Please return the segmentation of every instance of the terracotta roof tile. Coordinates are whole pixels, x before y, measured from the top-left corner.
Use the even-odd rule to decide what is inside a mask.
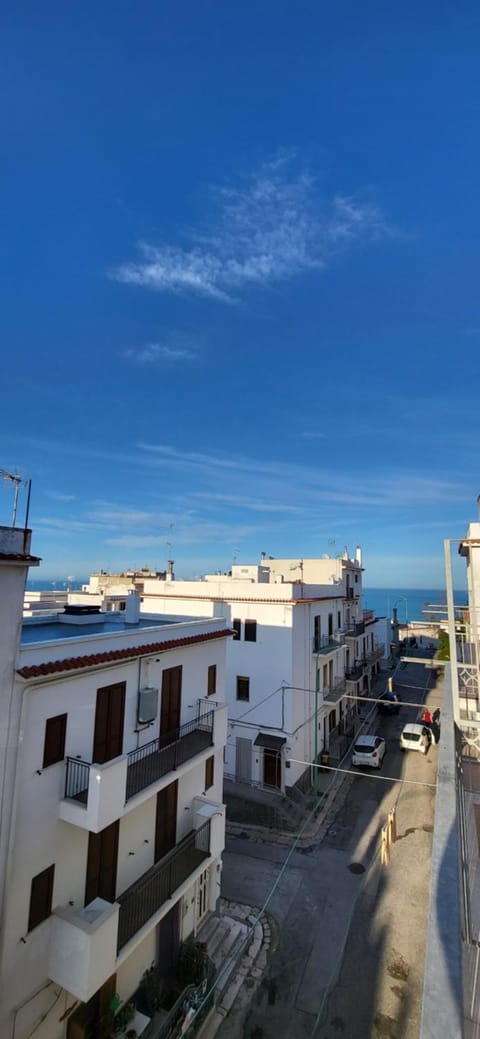
[[[19,668],[17,673],[22,677],[27,679],[47,675],[85,669],[109,662],[126,660],[188,646],[234,635],[235,631],[228,629],[223,629],[219,631],[169,640],[109,651],[99,652],[83,656],[72,657],[59,660],[48,661]]]

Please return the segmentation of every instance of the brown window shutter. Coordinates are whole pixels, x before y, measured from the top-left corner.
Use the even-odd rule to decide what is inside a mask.
[[[45,725],[44,751],[42,767],[46,768],[53,764],[63,760],[65,755],[65,745],[67,718],[67,714],[63,714],[47,719]]]
[[[208,668],[207,696],[216,694],[216,665],[211,665]]]
[[[214,785],[214,754],[206,760],[205,765],[205,790],[207,790]]]
[[[54,873],[55,866],[53,864],[32,879],[30,901],[28,927],[29,932],[50,916],[51,912],[52,904]]]

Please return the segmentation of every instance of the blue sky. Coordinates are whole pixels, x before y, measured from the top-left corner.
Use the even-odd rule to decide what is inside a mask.
[[[479,211],[480,9],[476,3],[249,2],[46,2],[20,2],[2,13],[0,66],[2,162],[0,174],[3,378],[0,467],[31,477],[33,543],[46,577],[81,576],[98,567],[164,566],[171,546],[178,576],[191,576],[268,555],[315,556],[363,546],[367,585],[441,586],[443,537],[460,537],[476,514],[479,447],[478,394],[480,359]],[[11,486],[0,482],[0,522],[9,522]]]

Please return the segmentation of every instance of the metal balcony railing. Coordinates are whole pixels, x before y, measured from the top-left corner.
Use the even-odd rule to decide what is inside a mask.
[[[344,633],[340,631],[335,631],[337,632],[328,635],[318,636],[314,636],[312,642],[312,653],[325,653],[332,652],[344,645],[345,640]]]
[[[213,729],[214,709],[200,712],[196,719],[167,734],[163,735],[128,754],[126,789],[126,801],[213,744]],[[89,775],[92,764],[77,758],[67,757],[64,798],[73,800],[87,807],[88,801]]]
[[[356,680],[363,675],[365,665],[364,661],[356,661],[354,665],[350,667],[345,669],[345,678],[348,680]]]
[[[365,659],[367,664],[371,664],[377,662],[384,654],[385,645],[378,642],[371,651],[366,653]]]
[[[359,622],[352,622],[346,629],[345,633],[347,637],[351,638],[359,636],[364,634],[365,629],[365,625],[363,621]]]
[[[169,733],[154,740],[128,754],[126,793],[126,801],[165,775],[213,744],[213,724],[214,710],[200,715],[194,720]]]
[[[210,855],[210,819],[197,830],[191,831],[182,841],[124,892],[117,900],[120,905],[117,945],[117,953],[148,921],[188,878]]]
[[[341,677],[337,679],[329,686],[323,690],[323,698],[325,703],[336,703],[346,691],[345,686],[345,678]]]
[[[66,770],[64,798],[73,799],[87,808],[89,780],[90,764],[78,758],[67,757],[66,762]]]

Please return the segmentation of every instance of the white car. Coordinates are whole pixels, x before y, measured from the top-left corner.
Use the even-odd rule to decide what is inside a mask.
[[[419,723],[407,723],[403,729],[400,738],[400,746],[402,750],[415,750],[425,755],[428,751],[432,743],[435,742],[432,732],[426,725]]]
[[[385,739],[376,735],[359,735],[356,740],[353,748],[352,761],[352,766],[365,766],[375,768],[380,768],[387,748]]]

